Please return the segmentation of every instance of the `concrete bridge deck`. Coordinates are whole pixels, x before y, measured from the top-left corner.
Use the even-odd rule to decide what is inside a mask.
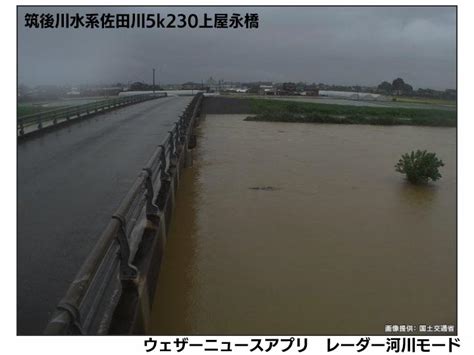
[[[170,129],[192,97],[168,97],[141,103],[94,117],[18,145],[18,287],[18,334],[41,334],[52,312],[73,278],[115,209],[130,187],[141,168]]]

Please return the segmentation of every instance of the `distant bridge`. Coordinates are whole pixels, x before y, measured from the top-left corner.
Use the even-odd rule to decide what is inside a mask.
[[[19,138],[30,137],[38,133],[44,133],[45,130],[56,129],[58,125],[63,125],[69,123],[73,120],[78,120],[90,117],[102,113],[130,105],[167,96],[167,93],[154,94],[145,94],[131,95],[106,99],[81,105],[55,109],[24,116],[18,118],[17,123],[17,130]]]

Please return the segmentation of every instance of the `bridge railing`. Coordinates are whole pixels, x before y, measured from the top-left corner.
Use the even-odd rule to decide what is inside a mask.
[[[45,334],[107,334],[117,305],[124,289],[136,287],[141,271],[133,264],[133,260],[139,249],[145,226],[150,223],[156,228],[160,227],[166,197],[169,193],[170,183],[170,174],[175,167],[179,156],[187,148],[195,118],[198,114],[202,99],[202,94],[198,94],[193,99],[162,143],[157,148],[141,171],[104,230],[59,304],[45,330]]]
[[[167,96],[167,93],[159,93],[155,94],[146,94],[123,96],[93,102],[81,105],[73,106],[46,111],[20,117],[17,120],[17,132],[18,136],[23,136],[26,132],[24,130],[35,125],[37,130],[44,128],[46,124],[51,125],[55,125],[62,121],[66,121],[87,116],[98,113],[144,101]]]

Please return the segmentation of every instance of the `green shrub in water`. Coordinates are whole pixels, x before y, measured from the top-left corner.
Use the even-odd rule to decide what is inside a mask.
[[[415,184],[427,183],[430,180],[435,181],[442,177],[438,169],[445,164],[437,157],[435,153],[430,153],[426,151],[417,150],[416,152],[407,153],[403,154],[401,158],[395,166],[396,171],[405,174],[408,181]]]

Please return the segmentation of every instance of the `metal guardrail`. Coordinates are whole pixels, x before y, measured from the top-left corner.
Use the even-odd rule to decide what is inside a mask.
[[[81,118],[94,114],[129,105],[157,98],[167,96],[166,92],[157,94],[146,94],[123,96],[110,99],[97,101],[86,104],[56,109],[20,117],[17,120],[17,132],[18,136],[23,136],[25,133],[25,128],[36,125],[37,130],[42,129],[46,123],[51,123],[53,126],[57,124],[61,121],[68,121],[72,119]]]
[[[162,143],[157,148],[139,174],[79,271],[63,298],[57,306],[53,315],[45,330],[45,334],[55,335],[64,334],[107,334],[116,307],[125,288],[136,286],[140,271],[132,263],[141,241],[144,222],[154,224],[158,229],[166,198],[170,188],[170,172],[176,165],[181,152],[185,149],[192,133],[192,128],[203,98],[202,94],[198,94],[193,99]]]

